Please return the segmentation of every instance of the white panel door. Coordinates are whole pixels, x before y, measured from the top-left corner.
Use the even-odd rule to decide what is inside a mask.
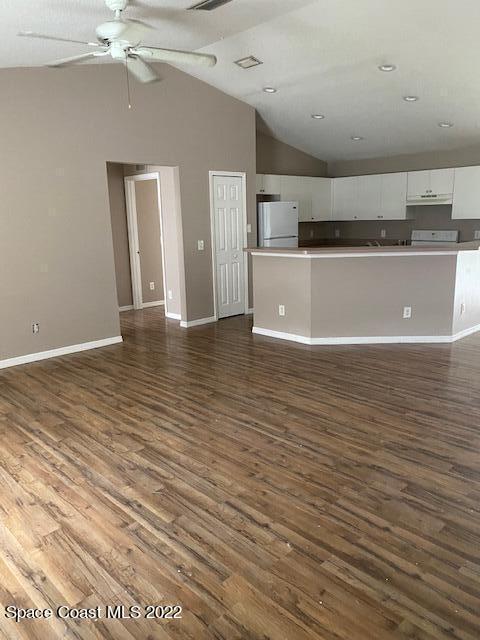
[[[353,219],[368,220],[376,219],[380,215],[381,203],[381,175],[366,175],[357,177],[358,182],[357,187],[357,211]]]
[[[381,212],[376,218],[388,220],[403,220],[407,218],[406,196],[407,192],[407,173],[392,173],[381,175],[382,184],[381,187]]]
[[[449,194],[453,193],[454,185],[455,169],[439,169],[439,170],[430,170],[430,188],[433,194]]]
[[[480,166],[457,168],[455,171],[455,180],[453,201],[452,214],[453,219],[480,219]]]
[[[356,214],[358,216],[357,199],[357,192],[358,182],[357,177],[347,177],[343,178],[334,178],[334,184],[333,207],[333,220],[353,220]]]
[[[214,224],[216,276],[216,293],[217,315],[221,318],[245,313],[245,266],[243,216],[243,204],[242,178],[238,177],[214,176]]]

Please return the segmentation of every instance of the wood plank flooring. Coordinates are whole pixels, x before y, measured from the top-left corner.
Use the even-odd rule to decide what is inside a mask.
[[[242,317],[183,331],[158,309],[122,314],[124,344],[0,372],[0,638],[14,639],[217,640],[479,640],[480,631],[480,336],[473,336],[451,346],[308,347],[250,335],[250,319]],[[182,620],[130,619],[83,621],[55,617],[16,623],[4,616],[4,606],[89,608],[119,605],[178,605],[183,607]]]

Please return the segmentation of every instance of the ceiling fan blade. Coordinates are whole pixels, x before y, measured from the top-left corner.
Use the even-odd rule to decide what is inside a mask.
[[[105,54],[99,54],[96,52],[90,52],[88,53],[57,60],[49,63],[45,66],[56,67],[54,68],[80,63],[92,58],[97,57],[100,55],[106,55],[107,51]]]
[[[153,69],[152,67],[145,62],[139,57],[131,55],[130,54],[126,60],[127,67],[129,72],[139,81],[143,83],[151,83],[160,80],[160,78]]]
[[[161,62],[176,64],[194,64],[208,66],[214,66],[217,62],[217,58],[213,55],[176,50],[151,47],[140,46],[131,50],[133,54],[140,56],[140,57]]]
[[[16,34],[20,37],[26,37],[30,38],[39,39],[49,40],[61,42],[76,43],[85,45],[98,47],[102,45],[98,44],[100,43],[83,41],[78,40],[52,36],[38,33],[30,31],[23,31]]]

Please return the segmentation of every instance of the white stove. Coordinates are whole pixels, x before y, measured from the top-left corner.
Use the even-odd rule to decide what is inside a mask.
[[[429,245],[440,246],[452,246],[458,244],[459,230],[412,230],[411,237],[411,246],[425,246]]]

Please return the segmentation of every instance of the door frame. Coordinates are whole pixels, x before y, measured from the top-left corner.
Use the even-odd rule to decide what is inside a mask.
[[[160,172],[151,172],[137,175],[125,176],[124,178],[127,218],[129,251],[130,257],[130,266],[132,287],[133,309],[138,310],[154,306],[165,305],[165,313],[169,313],[167,307],[165,261],[161,197],[160,180]],[[158,208],[160,227],[160,247],[162,266],[163,294],[164,300],[152,303],[143,303],[142,287],[141,280],[141,270],[139,248],[138,223],[135,188],[135,183],[141,181],[156,179]]]
[[[217,290],[217,283],[216,244],[215,240],[216,236],[214,197],[214,179],[216,176],[223,177],[237,177],[241,179],[242,183],[242,195],[243,203],[241,215],[242,219],[243,237],[243,241],[242,252],[248,245],[247,222],[247,200],[246,177],[246,172],[216,171],[210,170],[209,175],[210,207],[211,248],[212,256],[212,280],[213,284],[214,318],[218,321]],[[248,256],[244,255],[244,314],[249,314],[249,307]]]

